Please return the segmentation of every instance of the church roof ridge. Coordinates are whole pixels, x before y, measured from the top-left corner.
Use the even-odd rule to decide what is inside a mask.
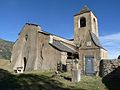
[[[27,25],[32,25],[38,27],[36,26],[41,26],[39,25],[34,23],[30,23],[28,22],[24,24]]]
[[[86,4],[82,9],[81,8],[80,14],[90,11],[90,10]]]
[[[92,11],[87,7],[89,6],[85,5],[80,11],[79,13],[75,14],[75,16],[78,15],[88,12]]]

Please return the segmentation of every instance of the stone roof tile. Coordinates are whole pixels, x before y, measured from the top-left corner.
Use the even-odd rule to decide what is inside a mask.
[[[53,40],[53,43],[50,43],[51,45],[61,51],[73,53],[77,52],[76,51],[68,47],[61,42],[56,40]]]
[[[93,41],[95,44],[96,45],[100,47],[102,47],[102,46],[98,38],[95,34],[91,32],[91,36]]]

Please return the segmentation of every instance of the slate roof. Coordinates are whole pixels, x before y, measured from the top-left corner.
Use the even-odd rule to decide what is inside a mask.
[[[103,48],[102,47],[102,46],[98,38],[95,34],[91,32],[91,35],[92,39],[96,46]]]
[[[53,35],[64,39],[70,41],[70,40],[58,35],[53,34],[42,30],[43,31],[39,31],[39,33],[42,33],[46,35]]]
[[[59,41],[53,40],[53,43],[50,43],[52,46],[61,51],[73,53],[76,53],[76,51],[68,47],[61,42]]]
[[[75,14],[75,16],[81,14],[92,11],[85,5],[81,10],[79,13]]]

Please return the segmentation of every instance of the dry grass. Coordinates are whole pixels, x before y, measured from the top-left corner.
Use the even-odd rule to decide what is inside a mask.
[[[11,71],[10,62],[10,60],[0,59],[0,68],[6,70]]]

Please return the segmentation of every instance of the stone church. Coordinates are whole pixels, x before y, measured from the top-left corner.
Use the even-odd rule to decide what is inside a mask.
[[[19,37],[14,44],[11,59],[11,65],[14,71],[20,73],[27,71],[38,70],[42,71],[49,70],[59,70],[70,71],[72,67],[71,65],[72,63],[73,62],[77,60],[78,64],[79,62],[79,67],[83,75],[84,74],[94,74],[97,72],[99,72],[99,61],[102,59],[106,59],[107,57],[107,50],[102,47],[99,40],[98,25],[97,18],[87,6],[84,6],[80,11],[80,12],[74,15],[74,38],[70,40],[58,36],[44,31],[42,29],[39,25],[30,23],[26,23],[19,34]]]

